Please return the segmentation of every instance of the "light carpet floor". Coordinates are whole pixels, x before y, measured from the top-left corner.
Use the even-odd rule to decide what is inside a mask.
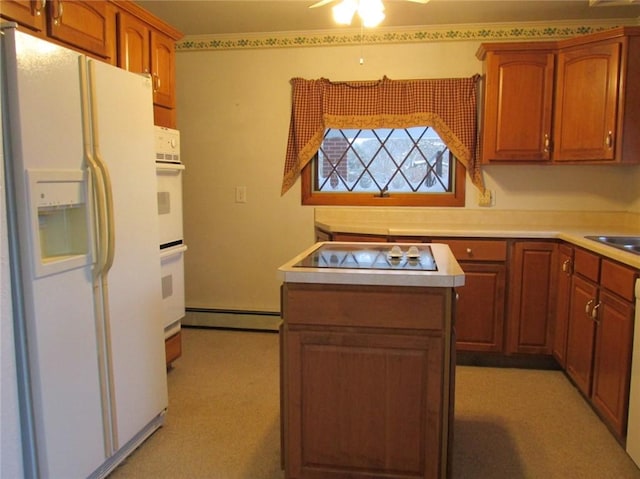
[[[110,475],[109,479],[145,478],[164,479],[284,479],[284,473],[280,470],[278,334],[270,333],[184,328],[183,333],[183,355],[168,374],[169,406],[165,425],[150,438]],[[640,469],[635,465],[562,372],[497,368],[466,367],[458,366],[456,376],[456,401],[453,479],[640,479]]]

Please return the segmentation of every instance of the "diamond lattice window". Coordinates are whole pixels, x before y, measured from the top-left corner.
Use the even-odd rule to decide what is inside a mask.
[[[464,168],[458,164],[439,135],[431,127],[413,127],[402,129],[327,129],[319,151],[311,163],[311,175],[306,202],[303,183],[303,201],[307,204],[346,204],[361,205],[380,204],[381,199],[385,200],[384,204],[403,205],[460,205],[460,192],[464,202]]]

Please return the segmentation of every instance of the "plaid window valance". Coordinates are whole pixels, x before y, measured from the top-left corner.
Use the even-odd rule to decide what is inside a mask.
[[[313,158],[320,147],[326,128],[354,129],[405,128],[416,126],[432,126],[452,152],[465,166],[474,184],[483,190],[483,182],[476,156],[477,116],[476,85],[479,75],[468,78],[403,80],[392,80],[385,77],[378,81],[354,82],[332,82],[327,79],[307,80],[300,78],[292,78],[292,108],[282,188],[282,194],[286,193],[295,182],[304,166]]]

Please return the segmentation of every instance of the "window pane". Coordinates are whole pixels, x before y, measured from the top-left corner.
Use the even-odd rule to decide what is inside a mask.
[[[315,172],[314,191],[321,193],[354,193],[391,194],[395,193],[410,194],[427,194],[450,193],[454,191],[454,175],[455,161],[444,143],[433,129],[428,127],[414,127],[405,129],[377,129],[373,130],[339,129],[328,129],[315,161]]]

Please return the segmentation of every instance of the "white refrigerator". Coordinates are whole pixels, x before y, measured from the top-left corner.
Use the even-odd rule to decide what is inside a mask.
[[[11,27],[2,29],[2,103],[7,225],[11,295],[16,354],[17,385],[25,476],[57,479],[104,477],[163,423],[168,402],[165,362],[160,273],[151,80],[24,34]]]

